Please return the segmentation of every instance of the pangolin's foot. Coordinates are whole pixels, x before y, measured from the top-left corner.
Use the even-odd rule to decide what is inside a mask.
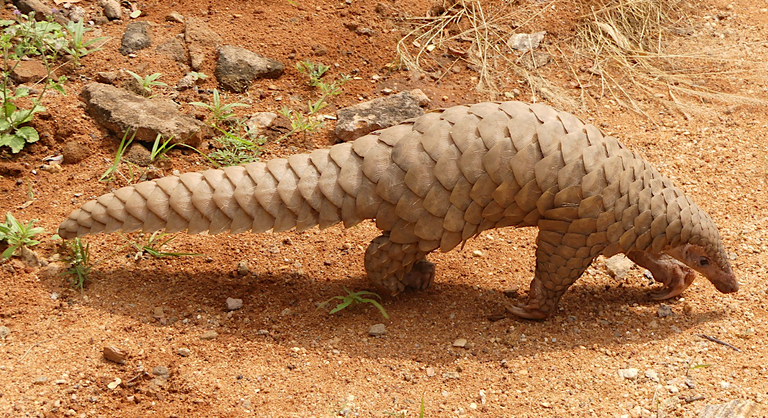
[[[672,276],[668,276],[662,288],[651,291],[650,294],[651,299],[656,300],[664,300],[672,298],[679,295],[687,288],[691,285],[695,278],[695,272],[687,267],[680,266],[679,271],[675,272]]]
[[[415,262],[411,270],[403,275],[402,282],[406,287],[418,290],[425,290],[430,286],[435,277],[435,264],[424,259]]]
[[[506,303],[506,310],[516,316],[526,319],[545,319],[549,317],[551,312],[545,311],[539,308],[538,304],[532,304],[530,303],[524,306],[516,306]]]
[[[626,254],[630,259],[642,267],[646,268],[655,281],[663,284],[663,287],[650,292],[650,297],[654,300],[663,300],[672,298],[679,295],[687,288],[691,285],[695,278],[695,271],[673,258],[665,254],[658,254],[647,252],[633,251]]]

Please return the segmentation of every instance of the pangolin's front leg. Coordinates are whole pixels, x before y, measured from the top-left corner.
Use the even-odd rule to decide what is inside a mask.
[[[407,288],[422,290],[428,288],[434,279],[435,275],[435,265],[425,259],[427,253],[420,250],[418,243],[402,244],[392,242],[387,232],[371,241],[365,255],[365,268],[369,278],[379,290],[393,296],[398,294]]]
[[[655,300],[662,300],[671,298],[680,295],[685,289],[691,285],[695,278],[695,272],[672,257],[665,254],[659,254],[650,252],[636,251],[630,251],[627,255],[628,258],[640,266],[646,268],[652,275],[655,281],[665,284],[663,288],[651,292],[651,298]]]
[[[578,233],[565,233],[545,229],[541,229],[537,239],[536,268],[530,287],[528,303],[524,306],[508,306],[507,309],[516,316],[529,319],[545,319],[554,313],[561,297],[572,284],[579,278],[594,259],[593,248],[586,245],[586,236]],[[595,252],[599,253],[600,248],[595,248]]]

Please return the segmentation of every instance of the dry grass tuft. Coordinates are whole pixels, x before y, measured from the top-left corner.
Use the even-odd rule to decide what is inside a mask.
[[[699,106],[714,101],[729,103],[764,104],[761,100],[736,94],[723,93],[720,88],[725,77],[743,77],[749,74],[758,74],[757,66],[742,59],[738,60],[728,51],[698,53],[697,38],[689,37],[694,31],[680,0],[583,0],[579,2],[552,1],[545,3],[536,2],[448,0],[435,15],[405,19],[409,32],[397,44],[400,64],[411,71],[425,73],[435,80],[441,80],[454,65],[463,62],[476,73],[476,89],[492,100],[514,97],[509,91],[521,86],[519,99],[534,102],[542,97],[569,111],[586,105],[587,99],[609,97],[621,105],[647,116],[642,102],[659,100],[677,109],[687,117]],[[551,32],[553,23],[557,25],[560,33],[567,33],[569,27],[575,28],[576,36],[555,38],[550,33],[540,48],[523,52],[513,50],[506,44],[512,35],[543,30]],[[545,49],[559,68],[574,79],[579,89],[565,89],[552,82],[552,65],[544,70],[536,58]],[[671,45],[683,52],[673,51]]]
[[[725,59],[698,53],[670,53],[668,46],[673,37],[689,34],[692,30],[680,2],[673,0],[609,0],[597,6],[584,5],[592,11],[582,16],[577,31],[577,49],[595,63],[588,71],[600,77],[602,90],[607,92],[619,103],[638,112],[645,114],[636,99],[624,86],[631,86],[644,92],[650,97],[670,99],[687,116],[686,108],[690,108],[691,104],[684,104],[679,98],[686,96],[700,102],[719,101],[757,104],[758,100],[738,95],[724,93],[705,86],[718,84],[712,82],[726,74],[732,74],[725,70],[707,71],[706,69],[715,67],[724,68],[728,67]]]
[[[574,101],[558,87],[545,79],[540,73],[534,52],[529,50],[521,56],[506,45],[510,37],[548,10],[549,6],[531,3],[527,6],[517,6],[509,2],[494,3],[487,11],[481,2],[459,1],[448,5],[439,16],[427,16],[406,19],[412,30],[399,41],[397,47],[400,63],[410,71],[423,72],[438,81],[457,63],[464,62],[477,73],[476,89],[494,101],[501,95],[512,97],[511,92],[503,89],[515,80],[521,79],[526,81],[530,96],[521,98],[535,103],[540,96],[557,102],[567,107],[575,107]],[[521,60],[528,54],[528,66],[522,65]]]

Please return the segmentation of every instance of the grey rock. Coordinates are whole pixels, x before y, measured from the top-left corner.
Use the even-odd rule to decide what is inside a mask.
[[[237,299],[229,297],[226,299],[227,311],[233,311],[241,309],[243,306],[243,300],[241,299]]]
[[[612,277],[618,279],[623,279],[629,271],[635,264],[623,254],[618,254],[610,258],[605,259],[605,266],[608,274]]]
[[[418,105],[421,107],[426,107],[431,101],[427,95],[420,89],[414,89],[410,91],[410,94],[415,97],[418,101]]]
[[[251,116],[246,123],[247,126],[250,132],[254,134],[262,134],[264,130],[270,128],[278,117],[278,115],[274,113],[270,112],[260,112]]]
[[[151,152],[144,146],[139,143],[134,142],[130,146],[125,154],[125,160],[142,167],[147,167],[152,163],[151,156]]]
[[[176,86],[177,90],[183,90],[191,88],[196,84],[196,78],[190,74],[187,74],[178,81]]]
[[[193,70],[197,71],[201,70],[205,61],[206,54],[204,49],[198,45],[192,44],[188,44],[188,51],[190,58],[190,65]]]
[[[41,0],[17,0],[12,2],[19,10],[23,14],[28,15],[32,12],[35,12],[35,20],[42,21],[46,19],[46,16],[52,15],[52,9],[48,6]]]
[[[381,336],[386,334],[386,326],[383,324],[375,324],[369,329],[368,334],[372,336]]]
[[[630,380],[635,380],[637,379],[639,374],[639,370],[635,368],[628,368],[626,369],[619,369],[618,372],[619,376],[625,379]]]
[[[185,40],[189,45],[194,44],[206,48],[215,48],[222,44],[223,41],[220,35],[219,35],[214,31],[201,19],[194,17],[187,17],[185,25]]]
[[[188,357],[192,354],[191,353],[190,349],[186,348],[181,348],[177,350],[177,354],[183,357]]]
[[[39,376],[33,380],[33,384],[40,385],[44,384],[47,382],[48,378],[45,376]]]
[[[79,6],[74,6],[69,10],[68,17],[70,21],[77,22],[81,20],[85,20],[86,16],[86,10],[83,8]]]
[[[31,267],[37,268],[41,266],[41,264],[37,253],[25,246],[21,246],[21,257],[25,264]]]
[[[283,73],[285,66],[283,63],[263,56],[240,47],[225,45],[218,49],[218,60],[215,71],[215,75],[222,87],[228,90],[241,93],[246,91],[254,79],[259,78],[277,78]]]
[[[543,31],[530,34],[521,33],[512,35],[508,41],[507,40],[507,45],[511,48],[520,51],[526,51],[530,49],[534,49],[538,47],[545,36],[546,32]]]
[[[99,3],[103,9],[104,15],[110,20],[117,20],[121,19],[122,15],[122,10],[119,1],[115,0],[104,0]]]
[[[204,129],[203,123],[178,111],[177,106],[172,100],[157,98],[149,99],[133,94],[125,90],[109,85],[97,83],[89,83],[82,89],[81,96],[86,105],[87,113],[99,123],[117,136],[122,138],[127,130],[135,131],[135,140],[149,143],[153,143],[158,133],[164,138],[173,137],[171,143],[182,142],[194,147],[198,145],[208,131]]]
[[[674,315],[674,313],[671,306],[665,304],[661,304],[658,308],[657,311],[657,315],[662,318],[672,316]]]
[[[658,374],[655,370],[649,369],[650,370],[646,370],[644,374],[646,378],[647,378],[654,382],[658,383],[660,380],[658,376]]]
[[[127,55],[148,47],[151,45],[150,22],[134,21],[128,24],[124,33],[119,51],[123,55]]]
[[[343,141],[350,141],[376,130],[383,129],[400,123],[408,119],[417,117],[425,113],[419,105],[419,99],[408,92],[402,92],[397,94],[341,109],[337,113],[338,118],[335,131],[336,136]]]
[[[189,62],[189,60],[186,46],[182,39],[178,37],[174,37],[157,46],[156,51],[161,54],[166,56],[176,62],[185,63]]]
[[[706,405],[700,412],[698,416],[700,418],[751,418],[755,412],[758,412],[758,404],[750,400],[745,400],[737,399],[724,404]]]
[[[460,379],[460,375],[458,372],[448,371],[446,372],[444,372],[442,376],[447,379]]]
[[[212,330],[208,331],[207,331],[200,335],[200,339],[203,340],[212,340],[217,338],[219,334],[216,332]]]
[[[110,84],[115,84],[121,77],[121,73],[118,71],[106,71],[102,72],[98,72],[96,75],[96,79],[99,83]]]
[[[166,15],[165,20],[171,22],[179,23],[183,23],[185,19],[183,15],[182,16],[179,12],[173,11]]]
[[[8,327],[4,326],[0,326],[0,339],[4,339],[10,334],[10,330]]]
[[[163,377],[167,379],[169,376],[170,372],[167,366],[154,366],[152,370],[152,374],[156,376]]]
[[[67,141],[62,151],[63,158],[62,162],[66,164],[75,164],[81,161],[86,158],[90,154],[90,150],[86,147],[77,141]]]
[[[539,51],[535,51],[531,54],[526,54],[520,58],[520,64],[527,70],[531,71],[544,66],[550,63],[553,57],[548,53]]]

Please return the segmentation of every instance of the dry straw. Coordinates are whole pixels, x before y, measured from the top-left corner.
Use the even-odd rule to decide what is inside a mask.
[[[567,70],[582,88],[591,85],[593,95],[612,98],[619,104],[645,115],[640,97],[650,100],[663,100],[678,108],[685,116],[694,106],[712,101],[755,104],[763,102],[758,99],[720,92],[717,86],[725,75],[743,77],[748,73],[756,73],[744,59],[738,69],[732,69],[735,59],[726,57],[722,50],[719,55],[685,51],[671,52],[670,44],[691,45],[697,39],[688,37],[693,31],[680,2],[673,0],[584,0],[580,2],[551,1],[543,3],[524,0],[519,3],[504,1],[451,1],[435,15],[405,19],[409,32],[397,44],[400,63],[408,70],[427,74],[437,80],[442,79],[454,65],[463,62],[476,72],[476,89],[493,101],[502,95],[509,98],[509,90],[521,79],[528,88],[520,99],[535,102],[540,96],[570,110],[585,105],[585,90],[581,89],[568,91],[548,80],[549,68],[543,70],[536,60],[536,54],[532,49],[522,53],[511,50],[507,42],[513,34],[545,30],[557,20],[550,17],[554,13],[560,13],[568,24],[575,26],[575,38],[557,39],[550,35],[544,46],[560,69]],[[595,64],[584,74],[573,68],[588,59]],[[529,65],[521,64],[527,54]],[[579,91],[580,98],[573,97],[573,91]],[[583,15],[571,13],[578,9]]]

